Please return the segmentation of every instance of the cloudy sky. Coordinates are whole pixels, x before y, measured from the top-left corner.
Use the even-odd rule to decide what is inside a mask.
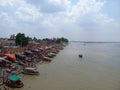
[[[0,0],[0,37],[8,37],[12,34],[16,34],[20,32],[26,34],[27,36],[34,37],[34,36],[41,39],[43,38],[64,37],[70,39],[68,40],[91,41],[120,41],[120,0]]]

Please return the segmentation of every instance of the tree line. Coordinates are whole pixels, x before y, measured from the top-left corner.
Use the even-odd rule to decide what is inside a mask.
[[[54,41],[54,42],[59,44],[62,43],[68,43],[69,41],[69,40],[63,37],[59,38],[54,38],[54,40],[53,39],[45,38],[41,40],[42,39],[37,39],[35,36],[33,39],[27,36],[23,33],[18,33],[15,38],[15,42],[17,46],[18,45],[22,47],[25,46],[27,46],[30,40],[32,40],[40,43],[42,41],[49,41],[47,42],[52,41]],[[12,35],[12,37],[13,37],[13,36]]]

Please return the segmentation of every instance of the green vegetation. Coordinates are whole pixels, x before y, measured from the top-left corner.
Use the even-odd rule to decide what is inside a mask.
[[[68,43],[69,42],[68,39],[67,39],[63,37],[61,38],[57,38],[56,43],[63,43],[61,42]]]
[[[22,48],[22,46],[26,46],[28,43],[28,37],[26,37],[24,33],[18,33],[16,36],[16,37],[15,41],[16,45],[20,45]]]
[[[67,39],[63,37],[59,38],[55,38],[54,40],[47,38],[42,39],[44,40],[38,39],[35,37],[33,39],[29,37],[26,37],[24,33],[18,33],[16,36],[15,41],[16,45],[20,45],[21,47],[26,46],[27,46],[29,41],[41,42],[42,41],[51,42],[55,41],[54,42],[59,44],[62,43],[68,43],[69,42],[68,39]]]

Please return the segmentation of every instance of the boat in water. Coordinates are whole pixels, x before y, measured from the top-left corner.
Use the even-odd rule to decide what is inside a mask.
[[[38,70],[35,68],[31,67],[28,67],[24,68],[22,72],[23,74],[32,75],[39,75],[40,74]]]
[[[9,75],[6,81],[6,86],[16,88],[20,88],[24,86],[23,82],[21,81],[19,76],[15,75]]]
[[[41,54],[40,57],[40,58],[42,61],[46,61],[51,62],[52,60],[48,57],[44,56],[46,55]]]

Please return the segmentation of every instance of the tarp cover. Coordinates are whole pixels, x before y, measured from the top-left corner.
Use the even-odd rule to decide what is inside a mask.
[[[21,78],[19,76],[15,75],[12,75],[8,76],[8,79],[15,81],[19,80]]]

